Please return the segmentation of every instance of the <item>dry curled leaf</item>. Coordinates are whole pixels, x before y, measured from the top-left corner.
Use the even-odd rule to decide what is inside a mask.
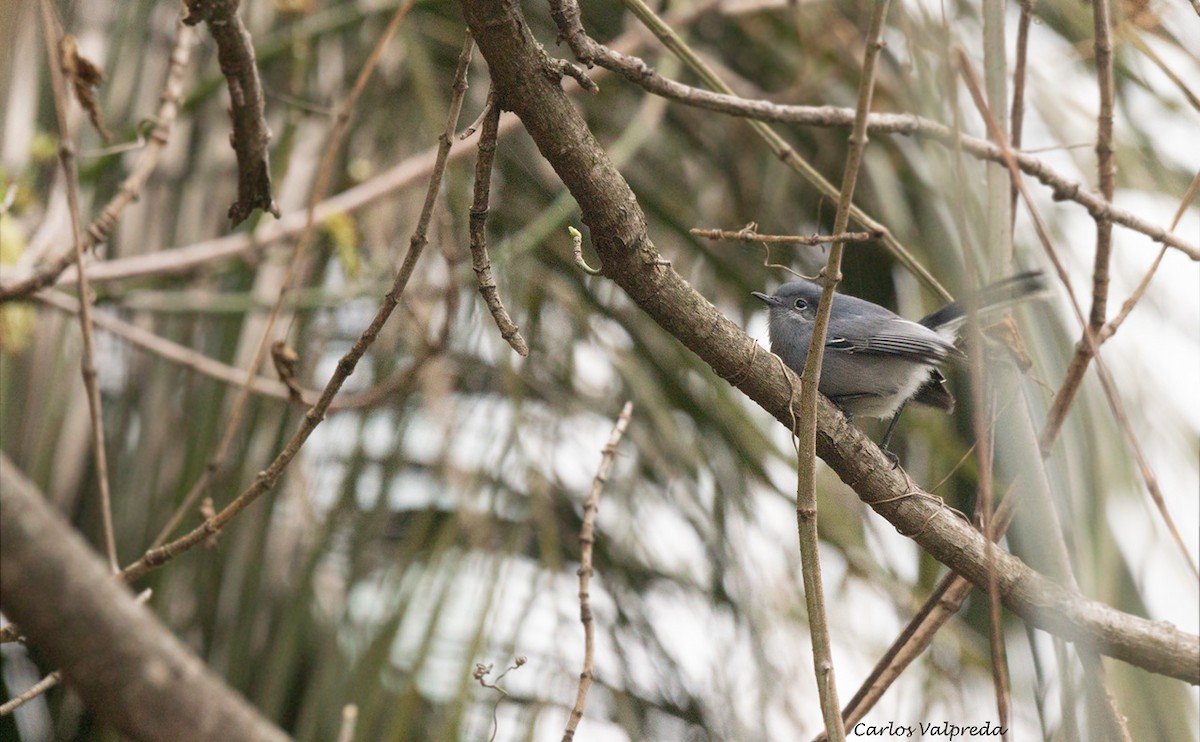
[[[95,64],[80,53],[76,39],[72,34],[66,34],[60,43],[60,53],[63,72],[70,82],[76,98],[80,105],[88,114],[89,118],[97,132],[107,141],[111,141],[112,135],[103,124],[102,115],[95,91],[106,79],[102,70]]]
[[[289,391],[289,397],[292,402],[298,404],[304,404],[300,386],[296,378],[299,359],[297,352],[283,341],[275,341],[271,347],[271,353],[273,364],[280,379],[287,387]]]
[[[983,332],[988,338],[1001,344],[1008,352],[1009,356],[1023,373],[1029,371],[1033,364],[1026,347],[1011,315],[1006,315],[1000,320],[984,328]]]

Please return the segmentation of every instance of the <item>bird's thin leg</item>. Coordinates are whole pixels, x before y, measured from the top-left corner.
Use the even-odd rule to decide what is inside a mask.
[[[899,407],[888,426],[880,444],[881,451],[890,459],[894,468],[898,467],[898,457],[890,451],[889,444],[892,436],[907,402],[907,399]]]

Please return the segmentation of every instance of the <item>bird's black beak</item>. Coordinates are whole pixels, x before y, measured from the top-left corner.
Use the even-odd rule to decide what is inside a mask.
[[[779,306],[781,301],[775,296],[769,295],[759,292],[752,292],[752,295],[770,306]]]

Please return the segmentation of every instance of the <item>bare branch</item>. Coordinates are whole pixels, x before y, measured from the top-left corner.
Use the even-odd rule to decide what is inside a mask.
[[[243,510],[274,486],[325,415],[341,387],[374,341],[397,305],[414,271],[418,260],[428,240],[427,232],[441,184],[462,104],[464,88],[455,87],[450,102],[445,129],[439,139],[438,155],[419,219],[410,241],[409,249],[390,289],[372,321],[351,348],[340,360],[317,402],[307,411],[300,426],[269,466],[257,475],[252,483],[221,511],[178,539],[147,551],[140,559],[123,570],[122,574],[130,583],[217,533]],[[465,41],[459,64],[461,70],[465,70],[472,42],[469,35]]]
[[[218,361],[193,349],[174,342],[104,311],[95,311],[92,316],[95,326],[135,346],[177,365],[234,387],[239,387],[245,383],[245,370]],[[391,377],[367,389],[340,395],[332,402],[331,411],[375,407],[412,381],[415,373],[431,356],[432,349],[420,356],[411,364]],[[291,401],[291,391],[285,384],[257,375],[250,386],[254,394],[284,401]],[[56,291],[43,291],[35,295],[35,301],[64,312],[79,314],[79,300]],[[302,404],[312,405],[320,398],[320,390],[302,389]]]
[[[492,709],[492,730],[487,742],[494,742],[499,726],[497,717],[499,705],[508,695],[507,691],[498,685],[499,681],[511,671],[523,666],[527,661],[524,656],[517,656],[513,664],[498,675],[494,681],[489,681],[485,678],[493,670],[493,665],[476,664],[473,674],[474,679],[478,681],[481,687],[496,691],[499,695]]]
[[[641,59],[618,52],[590,39],[578,23],[578,7],[570,0],[557,0],[551,3],[551,11],[559,25],[561,37],[568,41],[579,59],[614,71],[650,92],[687,105],[759,121],[822,127],[851,128],[855,110],[830,106],[795,106],[742,98],[729,92],[713,92],[685,85],[661,76]],[[1077,181],[1071,180],[1032,155],[1017,152],[1011,154],[1019,168],[1049,187],[1055,200],[1071,200],[1085,207],[1094,218],[1104,217],[1181,251],[1194,261],[1200,261],[1200,248],[1129,211],[1115,207]],[[979,159],[1003,163],[1007,153],[1000,147],[983,139],[958,135],[953,129],[939,122],[910,114],[878,113],[868,117],[869,134],[898,134],[924,137],[951,148],[959,138],[964,152]],[[870,229],[883,228],[863,220],[856,213],[855,218]]]
[[[816,245],[852,242],[863,242],[879,238],[880,234],[869,232],[846,232],[830,235],[765,235],[757,232],[757,225],[751,223],[739,231],[728,230],[692,228],[688,233],[713,240],[726,240],[750,243],[778,243],[802,245]]]
[[[0,558],[5,566],[0,572],[0,606],[21,628],[48,663],[59,668],[90,709],[100,719],[134,739],[179,739],[184,736],[218,740],[264,742],[288,738],[236,693],[226,686],[114,578],[84,541],[50,506],[44,496],[6,456],[0,453]]]
[[[246,370],[244,383],[237,393],[215,452],[206,465],[199,479],[195,482],[150,547],[160,546],[205,492],[212,479],[224,462],[239,428],[249,400],[250,388],[265,358],[272,341],[272,334],[280,314],[284,298],[304,262],[303,258],[314,232],[316,206],[324,196],[331,178],[336,154],[340,148],[354,105],[378,63],[382,51],[412,7],[414,0],[407,0],[398,6],[362,68],[350,93],[340,108],[325,146],[313,190],[310,195],[304,226],[290,261],[279,292],[268,316],[254,356]],[[236,6],[239,0],[224,0]],[[250,62],[253,68],[252,48]],[[258,74],[254,71],[256,84]]]
[[[616,449],[630,421],[633,410],[633,401],[626,401],[602,452],[602,456],[590,491],[583,505],[583,517],[580,534],[581,558],[578,572],[581,622],[584,628],[585,648],[583,665],[575,703],[570,713],[563,737],[563,742],[571,742],[582,718],[587,694],[594,679],[594,622],[590,601],[590,580],[593,574],[592,558],[595,540],[594,529],[599,497],[616,454]]]
[[[1010,741],[1010,684],[1001,605],[994,569],[994,455],[991,426],[987,421],[996,402],[984,364],[984,342],[973,299],[968,296],[965,332],[972,403],[970,410],[978,472],[976,518],[985,537],[985,559],[988,565],[987,597],[988,601],[990,665],[1001,740]],[[1012,175],[1000,164],[989,162],[984,167],[986,180],[984,242],[990,249],[982,256],[967,246],[966,216],[960,207],[955,214],[971,285],[988,274],[989,268],[1004,267],[1006,273],[1015,252],[1013,233]],[[1008,77],[1005,29],[1006,0],[981,0],[984,87],[989,108],[993,113],[995,129],[1007,140],[1009,129],[1007,117],[1007,85]],[[967,188],[961,147],[955,147],[955,157],[959,188]],[[955,97],[955,128],[962,131],[956,90]],[[953,84],[952,66],[948,73]]]
[[[517,326],[503,305],[492,273],[486,238],[486,224],[489,205],[491,175],[497,143],[497,134],[501,108],[493,93],[489,93],[478,146],[478,156],[475,173],[473,201],[469,217],[470,248],[472,256],[472,266],[477,278],[479,293],[483,298],[504,340],[522,357],[528,356],[529,349]]]
[[[58,685],[62,678],[62,671],[56,670],[47,675],[24,692],[14,697],[8,701],[0,705],[0,717],[6,716],[29,701],[47,692]]]
[[[1011,148],[1015,151],[1021,150],[1025,109],[1026,72],[1028,53],[1029,31],[1031,25],[1034,0],[1019,0],[1020,14],[1016,39],[1016,52],[1013,73],[1013,89],[1010,116],[1010,138]],[[1019,195],[1016,187],[1014,183],[1010,187],[1010,219],[1015,222],[1017,200]]]
[[[185,0],[187,14],[182,23],[193,26],[205,22],[217,47],[220,68],[227,81],[230,96],[232,128],[231,144],[236,153],[238,168],[238,198],[227,211],[232,225],[237,226],[257,208],[268,212],[278,218],[280,214],[272,196],[269,157],[269,146],[272,136],[265,119],[265,104],[256,62],[253,41],[238,12],[241,0]]]
[[[1129,315],[1145,293],[1150,283],[1157,271],[1168,248],[1164,245],[1134,291],[1123,304],[1117,315],[1104,326],[1099,334],[1099,340],[1103,342],[1113,335]],[[1172,222],[1171,229],[1175,230],[1188,205],[1200,194],[1200,171],[1198,171],[1191,182],[1183,197]]]
[[[796,511],[803,580],[819,699],[828,739],[838,742],[845,739],[836,685],[820,569],[816,487],[817,473],[817,403],[827,334],[836,287],[842,276],[840,268],[845,244],[838,242],[832,244],[827,261],[818,278],[823,287],[814,321],[801,379],[797,439],[797,488]],[[849,141],[833,232],[843,234],[848,228],[859,170],[867,143],[867,120],[874,91],[876,62],[883,46],[882,35],[890,0],[875,0],[867,34],[862,75],[858,90],[855,121]]]
[[[119,569],[112,514],[108,466],[101,401],[95,365],[95,344],[91,316],[93,296],[85,276],[80,283],[80,320],[82,339],[81,370],[88,403],[105,549],[110,568],[115,572]],[[67,116],[67,92],[60,58],[55,58],[57,49],[54,11],[50,0],[43,0],[40,4],[45,45],[49,56],[50,75],[60,140],[59,157],[67,193],[76,267],[82,273],[84,263],[84,244],[80,221],[81,215],[77,166]]]
[[[1107,0],[1096,0],[1092,3],[1096,37],[1094,42],[1100,102],[1096,148],[1101,196],[1106,202],[1111,202],[1114,194],[1113,120],[1114,90],[1109,13]],[[1112,224],[1110,219],[1099,216],[1096,220],[1096,249],[1094,259],[1092,305],[1086,332],[1096,337],[1105,325],[1109,279],[1109,266],[1112,243]],[[1091,346],[1082,338],[1077,344],[1061,386],[1055,394],[1045,429],[1046,440],[1054,440],[1072,404],[1092,358]]]

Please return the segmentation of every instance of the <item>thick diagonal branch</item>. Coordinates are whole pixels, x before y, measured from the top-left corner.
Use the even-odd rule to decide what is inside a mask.
[[[755,342],[699,294],[663,261],[647,234],[645,217],[628,185],[613,166],[560,86],[556,68],[532,37],[517,7],[497,0],[465,0],[464,13],[503,99],[509,102],[539,148],[576,199],[603,263],[603,273],[619,284],[644,311],[726,379],[737,379],[737,387],[779,420],[790,427],[792,389],[799,381],[769,354],[755,351]],[[1034,625],[1148,670],[1200,684],[1200,637],[1113,609],[1046,578],[1006,552],[996,550],[996,577],[1005,605]],[[865,501],[937,559],[977,585],[987,584],[983,536],[966,524],[941,512],[941,506],[911,487],[879,450],[823,398],[818,406],[818,454]]]
[[[97,717],[134,739],[252,740],[256,741],[287,740],[286,736],[228,687],[136,601],[129,589],[110,573],[77,533],[51,509],[43,495],[7,458],[0,454],[0,554],[4,567],[0,572],[0,604],[49,664],[62,668],[63,676]]]

